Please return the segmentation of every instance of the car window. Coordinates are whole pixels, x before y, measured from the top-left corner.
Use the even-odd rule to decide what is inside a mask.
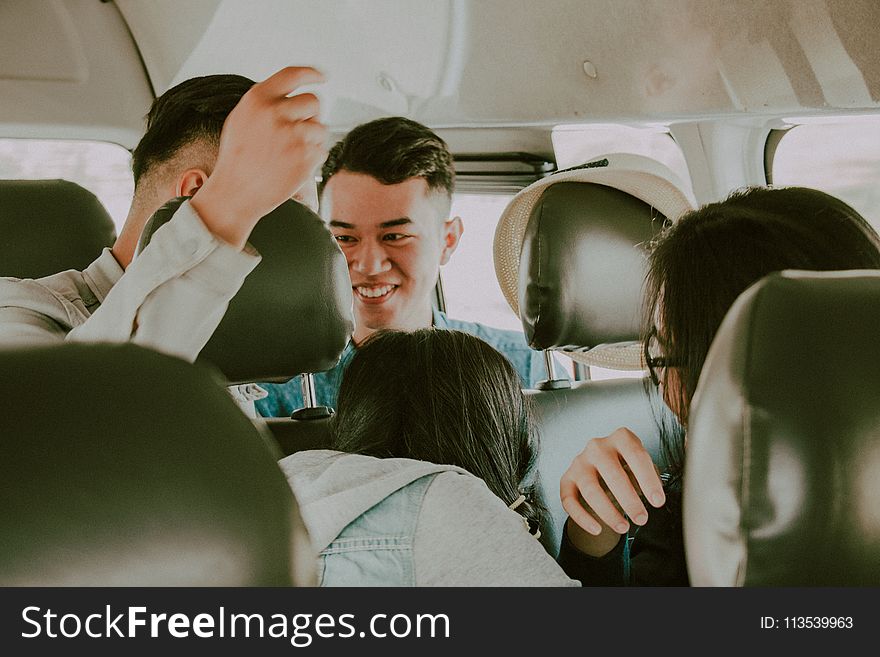
[[[451,211],[453,216],[461,216],[465,228],[458,248],[448,264],[442,270],[442,280],[447,311],[452,317],[512,330],[522,330],[520,321],[506,302],[495,275],[492,257],[494,232],[502,212],[511,199],[513,195],[475,194],[455,194]]]
[[[130,166],[130,155],[127,150],[115,144],[103,142],[60,140],[14,139],[0,139],[0,179],[63,179],[79,184],[97,196],[113,219],[118,234],[126,218],[133,196],[134,186]]]
[[[778,186],[795,185],[815,188],[838,197],[851,205],[867,219],[876,229],[880,229],[880,170],[880,118],[873,116],[855,117],[808,121],[786,130],[777,143],[769,169],[769,181]]]

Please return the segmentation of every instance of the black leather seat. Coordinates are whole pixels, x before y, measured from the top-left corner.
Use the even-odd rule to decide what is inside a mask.
[[[249,274],[199,358],[213,364],[223,373],[230,385],[257,381],[282,382],[304,372],[322,371],[335,365],[353,330],[351,287],[346,260],[323,221],[304,205],[291,200],[284,203],[258,223],[248,240],[263,257],[259,265]],[[185,198],[179,198],[168,203],[155,213],[143,230],[137,249],[138,254],[148,245],[153,234],[171,218]]]
[[[0,585],[169,586],[266,586],[314,583],[314,558],[290,488],[277,464],[278,450],[242,413],[221,385],[222,379],[215,371],[132,345],[65,345],[0,351],[0,392],[6,409],[0,416],[2,495],[0,521]]]
[[[0,259],[0,275],[21,278],[38,278],[69,269],[83,269],[99,256],[103,248],[111,246],[116,238],[113,221],[99,200],[91,192],[72,182],[61,180],[0,180]]]
[[[716,335],[703,370],[690,413],[683,505],[688,568],[693,585],[730,586],[880,586],[880,339],[880,271],[860,271],[821,273],[788,271],[769,276],[747,290],[732,307]]]
[[[547,186],[532,210],[523,239],[519,269],[519,311],[526,337],[533,349],[557,349],[576,358],[596,355],[595,346],[626,342],[623,352],[639,354],[638,340],[642,289],[646,264],[643,247],[662,229],[664,218],[644,202],[620,190],[598,184],[579,182],[560,182]],[[534,401],[541,444],[539,466],[544,502],[552,517],[552,525],[544,529],[542,541],[551,553],[557,554],[566,517],[559,498],[559,479],[590,438],[606,435],[625,425],[637,433],[659,463],[659,440],[658,415],[668,412],[653,391],[649,397],[644,378],[623,378],[609,380],[584,381],[554,389],[525,392]]]
[[[261,254],[262,260],[233,299],[221,323],[198,358],[213,364],[224,374],[229,384],[257,382],[283,382],[303,373],[322,371],[335,366],[353,330],[351,287],[346,260],[321,218],[299,202],[288,201],[260,221],[248,240]],[[269,427],[285,455],[301,450],[327,447],[330,441],[327,419],[295,420],[288,418],[268,418],[257,422]],[[142,252],[156,230],[169,220],[184,199],[176,199],[162,208],[145,226],[137,250]]]

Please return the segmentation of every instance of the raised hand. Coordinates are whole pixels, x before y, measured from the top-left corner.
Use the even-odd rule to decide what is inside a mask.
[[[560,497],[564,508],[573,523],[590,535],[600,536],[606,527],[618,535],[628,532],[629,524],[624,514],[639,526],[647,523],[648,513],[642,501],[643,496],[654,508],[665,504],[665,496],[659,476],[650,455],[633,432],[625,428],[619,428],[607,437],[591,439],[580,454],[576,456],[560,480]]]
[[[290,96],[298,87],[323,81],[322,74],[310,67],[286,67],[252,87],[242,98],[225,121],[220,140],[217,162],[209,178],[193,197],[192,204],[206,225],[215,235],[240,248],[259,219],[290,198],[310,179],[327,154],[327,129],[318,121],[319,99],[311,92]]]

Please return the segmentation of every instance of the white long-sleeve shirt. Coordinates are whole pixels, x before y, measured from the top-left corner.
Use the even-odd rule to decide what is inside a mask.
[[[66,340],[81,342],[132,342],[193,362],[220,322],[232,297],[238,292],[246,277],[260,261],[260,256],[248,246],[243,252],[218,239],[207,229],[189,203],[184,202],[169,222],[156,231],[149,245],[124,272],[108,248],[83,271],[70,270],[39,279],[0,278],[0,347],[38,345]]]

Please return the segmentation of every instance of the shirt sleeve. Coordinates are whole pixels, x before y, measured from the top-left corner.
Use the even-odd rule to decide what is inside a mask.
[[[626,582],[625,573],[625,538],[621,537],[614,549],[601,557],[594,557],[581,552],[570,540],[567,532],[564,528],[558,558],[558,562],[567,575],[579,581],[584,586],[624,586]]]
[[[17,305],[13,295],[17,290],[12,286],[21,285],[19,281],[0,280],[0,299],[9,304],[0,306],[0,342],[3,346],[18,345],[27,346],[53,342],[62,340],[65,334],[64,329],[48,316],[34,309]],[[12,299],[11,303],[6,301]]]
[[[414,539],[416,586],[578,586],[563,571],[535,537],[529,534],[520,516],[511,510],[489,490],[483,481],[473,476],[454,472],[448,472],[435,476],[424,498]]]
[[[634,532],[629,559],[629,584],[635,586],[688,586],[689,582],[684,549],[680,491],[666,488],[667,503],[657,510],[650,510],[648,523]]]
[[[170,221],[157,230],[147,247],[130,265],[91,317],[68,334],[67,340],[79,342],[132,342],[192,361],[205,345],[224,315],[230,299],[237,293],[247,276],[260,261],[259,255],[249,247],[241,251],[216,238],[205,226],[187,201],[181,205]]]
[[[614,549],[603,557],[592,557],[581,552],[569,541],[567,532],[563,532],[558,561],[566,573],[586,586],[689,586],[689,580],[685,558],[681,516],[681,495],[679,491],[667,489],[667,502],[662,508],[649,510],[648,523],[635,529],[629,543],[623,537]]]

